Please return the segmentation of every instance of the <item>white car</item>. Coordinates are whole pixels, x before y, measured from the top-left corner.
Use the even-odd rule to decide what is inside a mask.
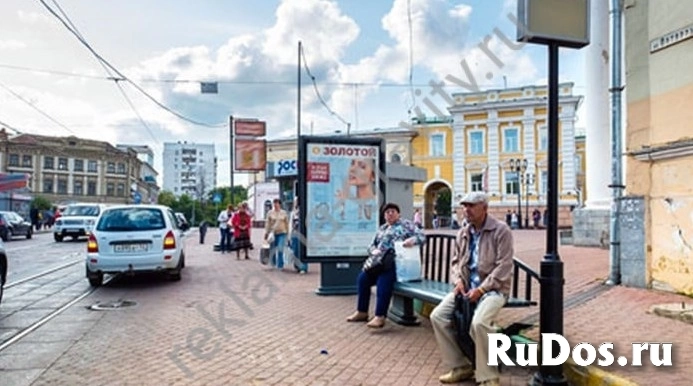
[[[144,205],[138,204],[108,207],[102,211],[93,230],[88,236],[86,260],[86,275],[91,286],[102,286],[104,274],[151,272],[166,272],[172,280],[181,280],[181,272],[185,265],[184,244],[183,232],[179,227],[175,214],[169,207],[160,205]]]
[[[81,236],[87,236],[92,229],[97,218],[102,210],[106,208],[106,204],[93,204],[82,203],[69,205],[62,211],[62,215],[55,221],[53,230],[55,242],[61,242],[65,237],[70,236],[74,241]]]

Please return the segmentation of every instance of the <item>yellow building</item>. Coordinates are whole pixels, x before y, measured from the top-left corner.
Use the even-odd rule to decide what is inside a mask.
[[[632,2],[625,9],[625,48],[627,96],[626,161],[626,196],[621,205],[621,273],[624,284],[652,287],[693,295],[693,185],[690,178],[693,167],[693,110],[690,105],[693,98],[693,72],[690,67],[693,60],[693,9],[688,2],[668,2],[666,7],[655,1]]]
[[[447,189],[450,193],[453,206],[469,191],[486,191],[492,197],[490,212],[503,219],[507,212],[518,212],[519,221],[530,216],[535,208],[543,214],[546,207],[547,180],[547,88],[542,85],[469,93],[453,94],[455,105],[448,107],[451,118],[429,120],[413,125],[418,134],[412,141],[412,164],[427,169],[429,181],[414,185],[415,207],[422,208],[427,225],[431,223],[436,197]],[[573,83],[560,84],[559,139],[560,156],[559,185],[559,225],[568,227],[571,223],[570,211],[581,203],[580,169],[584,156],[577,153],[574,122],[582,97],[573,95]],[[511,168],[515,159],[522,167],[520,171]],[[584,152],[584,137],[580,149]]]

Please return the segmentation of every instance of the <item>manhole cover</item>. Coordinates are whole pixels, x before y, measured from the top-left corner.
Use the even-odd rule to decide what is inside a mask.
[[[105,303],[99,303],[86,307],[91,310],[102,311],[117,310],[122,308],[135,306],[137,303],[133,301],[121,300]]]

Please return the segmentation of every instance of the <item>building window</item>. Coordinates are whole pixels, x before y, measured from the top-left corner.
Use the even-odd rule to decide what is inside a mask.
[[[124,163],[118,163],[117,166],[117,173],[120,174],[126,174],[126,168]]]
[[[483,173],[476,173],[471,175],[471,184],[470,182],[471,191],[483,191]]]
[[[61,158],[63,157],[59,158],[58,159],[58,170],[68,170],[68,159],[66,158]]]
[[[117,196],[120,197],[124,197],[125,195],[125,184],[123,183],[118,183],[117,188]]]
[[[74,181],[73,192],[74,195],[79,196],[83,195],[84,194],[83,189],[83,182],[81,181]]]
[[[11,154],[9,155],[8,166],[19,166],[19,155],[17,154]]]
[[[430,137],[430,156],[435,157],[440,157],[445,156],[445,135],[441,133],[437,134],[432,134]]]
[[[546,151],[548,148],[548,136],[547,127],[545,126],[541,126],[538,131],[538,150],[541,151]]]
[[[109,181],[106,185],[106,195],[109,196],[114,196],[115,188],[115,187],[114,183],[110,182]]]
[[[548,171],[541,171],[540,190],[541,188],[540,193],[541,195],[545,195],[547,194],[548,180]]]
[[[54,169],[54,157],[44,157],[44,169]]]
[[[402,160],[400,155],[396,153],[393,153],[391,157],[391,162],[393,163],[400,164]]]
[[[67,194],[67,188],[68,184],[66,179],[58,179],[57,184],[57,193],[60,194]]]
[[[469,154],[484,154],[484,140],[482,131],[474,131],[469,133]]]
[[[75,159],[74,162],[74,171],[77,172],[82,172],[84,168],[84,161],[81,159]]]
[[[25,167],[32,167],[32,158],[34,158],[30,155],[23,155],[22,158],[22,166]]]
[[[519,194],[519,181],[517,172],[505,172],[504,176],[505,182],[505,193],[509,195],[514,194]]]
[[[518,136],[519,134],[517,128],[510,128],[508,129],[504,129],[504,152],[509,153],[515,153],[519,152],[519,140]]]
[[[89,160],[88,163],[87,168],[88,166],[87,171],[91,173],[96,173],[98,172],[97,167],[97,161],[93,160]]]
[[[115,168],[115,163],[113,162],[108,162],[107,165],[107,173],[112,173],[114,174],[116,169]]]
[[[53,179],[51,178],[45,178],[43,181],[43,193],[53,193]]]
[[[96,196],[97,194],[97,185],[96,181],[88,181],[87,191],[87,195],[92,196]]]

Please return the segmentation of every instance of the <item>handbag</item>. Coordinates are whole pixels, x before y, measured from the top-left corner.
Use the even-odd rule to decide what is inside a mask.
[[[392,248],[383,253],[375,254],[369,254],[368,258],[364,262],[362,270],[365,272],[376,275],[393,268],[395,256],[395,252]]]
[[[266,243],[263,243],[261,249],[260,248],[259,259],[261,264],[264,265],[268,265],[270,261],[270,245]]]
[[[394,243],[395,249],[395,257],[396,277],[398,282],[409,282],[422,280],[422,267],[420,253],[420,248],[416,247],[405,247],[403,241],[397,241]]]
[[[269,233],[268,234],[266,240],[269,245],[270,243],[270,245],[274,242],[275,238],[274,232],[273,231]]]

